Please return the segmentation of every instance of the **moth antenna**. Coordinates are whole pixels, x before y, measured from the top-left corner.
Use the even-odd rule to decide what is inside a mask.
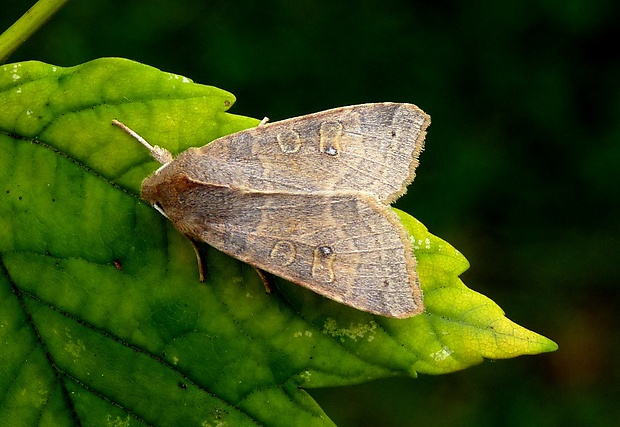
[[[264,117],[258,125],[259,127],[265,125],[268,121],[269,123],[269,119],[268,117]]]
[[[112,123],[130,135],[137,140],[144,146],[148,149],[152,157],[157,161],[163,165],[170,163],[173,159],[172,154],[167,150],[157,145],[153,146],[149,143],[142,137],[123,123],[113,118]]]

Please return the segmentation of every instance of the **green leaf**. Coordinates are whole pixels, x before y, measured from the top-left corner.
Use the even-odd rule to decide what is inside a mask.
[[[36,62],[4,65],[0,71],[0,284],[0,418],[9,425],[97,425],[101,424],[152,425],[261,425],[288,426],[293,419],[305,426],[333,425],[303,388],[346,385],[394,375],[440,374],[466,368],[486,358],[504,358],[556,350],[556,344],[509,321],[491,300],[466,288],[457,276],[469,266],[461,254],[404,212],[398,212],[412,239],[427,312],[409,319],[399,320],[369,315],[326,299],[301,287],[279,280],[275,293],[267,295],[254,269],[207,247],[208,281],[200,284],[195,257],[190,243],[164,218],[139,199],[140,182],[158,167],[144,148],[110,123],[117,117],[150,141],[177,153],[191,146],[201,146],[220,136],[257,125],[258,120],[225,113],[235,98],[223,90],[192,83],[189,79],[126,60],[100,59],[76,67],[62,68]]]

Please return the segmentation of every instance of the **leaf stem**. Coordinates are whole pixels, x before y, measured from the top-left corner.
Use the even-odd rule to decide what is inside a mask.
[[[68,0],[39,0],[31,8],[0,36],[0,64],[4,63],[9,56],[25,41],[53,16]]]

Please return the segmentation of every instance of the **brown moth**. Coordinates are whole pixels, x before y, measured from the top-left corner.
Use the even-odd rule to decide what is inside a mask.
[[[416,270],[416,262],[408,234],[389,205],[406,192],[407,185],[413,180],[430,118],[414,104],[378,103],[343,107],[268,124],[222,137],[200,148],[189,148],[173,160],[172,155],[162,147],[153,147],[119,121],[113,122],[140,140],[162,166],[142,183],[142,197],[170,219],[177,229],[192,239],[204,242],[242,261],[308,288],[331,299],[364,311],[393,318],[407,318],[423,312],[422,294]]]

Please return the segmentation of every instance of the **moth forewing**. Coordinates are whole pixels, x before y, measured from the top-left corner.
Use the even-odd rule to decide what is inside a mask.
[[[270,123],[220,138],[191,153],[192,160],[184,159],[193,168],[186,173],[202,182],[213,182],[216,178],[220,184],[260,191],[352,191],[372,193],[388,205],[405,192],[407,185],[413,180],[418,157],[423,148],[424,138],[430,119],[422,110],[412,104],[380,103],[349,106]]]
[[[423,300],[416,270],[416,263],[407,232],[388,204],[404,193],[407,185],[413,178],[430,119],[422,110],[410,104],[381,103],[350,106],[267,124],[223,137],[203,147],[186,150],[173,161],[158,155],[167,166],[145,179],[142,186],[142,197],[161,210],[179,230],[193,239],[201,240],[249,264],[297,283],[329,298],[367,312],[395,318],[410,317],[423,311]]]

